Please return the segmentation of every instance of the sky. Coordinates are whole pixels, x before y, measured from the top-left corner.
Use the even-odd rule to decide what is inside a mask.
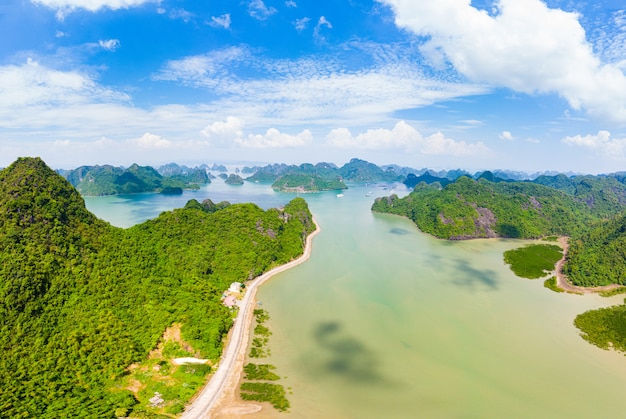
[[[437,169],[548,171],[587,173],[607,173],[626,170],[626,5],[623,1],[531,0],[236,0],[1,0],[0,5],[0,166],[6,166],[20,156],[41,156],[51,167],[68,169],[91,164],[140,165],[219,163],[305,163],[330,162],[342,165],[354,157],[377,163]]]

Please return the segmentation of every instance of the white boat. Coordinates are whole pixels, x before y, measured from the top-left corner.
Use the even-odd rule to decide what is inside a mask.
[[[339,199],[340,198],[344,197],[344,194],[338,194],[336,195]]]

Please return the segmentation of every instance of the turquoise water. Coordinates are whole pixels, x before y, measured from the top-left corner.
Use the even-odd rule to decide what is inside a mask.
[[[620,302],[620,297],[605,299],[592,295],[583,296],[552,293],[541,282],[516,278],[502,262],[502,252],[524,243],[511,240],[481,240],[454,242],[436,240],[417,231],[413,224],[404,218],[370,213],[372,198],[389,193],[377,187],[349,188],[340,199],[333,193],[304,195],[323,230],[314,240],[312,257],[307,262],[272,279],[259,290],[258,298],[270,314],[272,362],[284,378],[282,383],[291,389],[291,411],[278,417],[293,418],[525,418],[529,417],[560,418],[622,417],[626,407],[626,360],[623,355],[598,349],[582,340],[571,322],[579,312]],[[87,199],[88,206],[103,218],[118,217],[118,226],[126,215],[130,224],[151,212],[154,216],[167,207],[170,197],[144,197]],[[232,198],[256,201],[263,207],[285,204],[292,196],[274,193],[268,187],[246,184]],[[194,192],[195,196],[206,194],[213,199],[231,191],[221,186],[212,190]],[[277,413],[267,409],[251,417],[277,417]]]

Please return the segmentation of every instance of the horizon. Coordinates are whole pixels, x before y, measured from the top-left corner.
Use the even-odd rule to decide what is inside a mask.
[[[42,158],[38,156],[21,156],[17,158],[41,158],[43,162],[55,171],[59,172],[64,171],[72,171],[81,167],[108,166],[116,167],[126,169],[135,164],[143,167],[150,167],[157,170],[164,166],[172,164],[180,166],[184,166],[190,169],[195,169],[204,166],[222,165],[227,168],[228,173],[232,172],[236,169],[253,168],[261,168],[267,166],[281,164],[292,166],[300,166],[306,164],[318,165],[319,164],[334,164],[338,169],[356,159],[374,164],[380,168],[392,166],[396,166],[401,169],[406,169],[436,173],[455,171],[463,171],[469,173],[472,177],[488,172],[500,172],[512,174],[522,175],[531,179],[543,175],[549,175],[563,174],[569,177],[574,176],[606,176],[619,173],[620,172],[591,173],[568,171],[531,171],[515,170],[503,168],[490,168],[471,170],[462,167],[446,168],[424,167],[414,167],[390,163],[380,164],[363,159],[354,157],[342,163],[337,163],[325,161],[296,163],[270,162],[237,161],[237,162],[216,161],[190,162],[186,163],[171,161],[166,163],[154,165],[135,162],[127,165],[119,165],[106,163],[89,165],[90,164],[81,164],[69,167],[56,167],[49,164]],[[4,170],[8,166],[0,166],[0,170]],[[207,172],[216,171],[211,169],[207,168]],[[14,163],[17,159],[10,163]]]
[[[51,167],[66,168],[97,164],[158,166],[174,161],[189,165],[204,162],[275,162],[293,164],[314,161],[340,165],[354,157],[382,166],[392,164],[418,169],[483,171],[487,170],[603,174],[626,170],[626,13],[623,3],[611,0],[599,4],[573,3],[560,0],[449,0],[419,4],[405,0],[357,0],[312,2],[303,0],[247,0],[237,3],[213,4],[200,0],[5,0],[0,7],[0,37],[9,41],[0,44],[0,166],[7,166],[21,155],[41,156]]]

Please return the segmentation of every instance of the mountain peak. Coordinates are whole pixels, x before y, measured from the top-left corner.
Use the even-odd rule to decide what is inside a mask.
[[[73,217],[86,218],[94,218],[86,209],[83,199],[68,181],[47,166],[43,160],[37,157],[22,157],[0,172],[0,226],[7,223],[17,226],[25,226],[40,222],[53,224],[68,224]]]

